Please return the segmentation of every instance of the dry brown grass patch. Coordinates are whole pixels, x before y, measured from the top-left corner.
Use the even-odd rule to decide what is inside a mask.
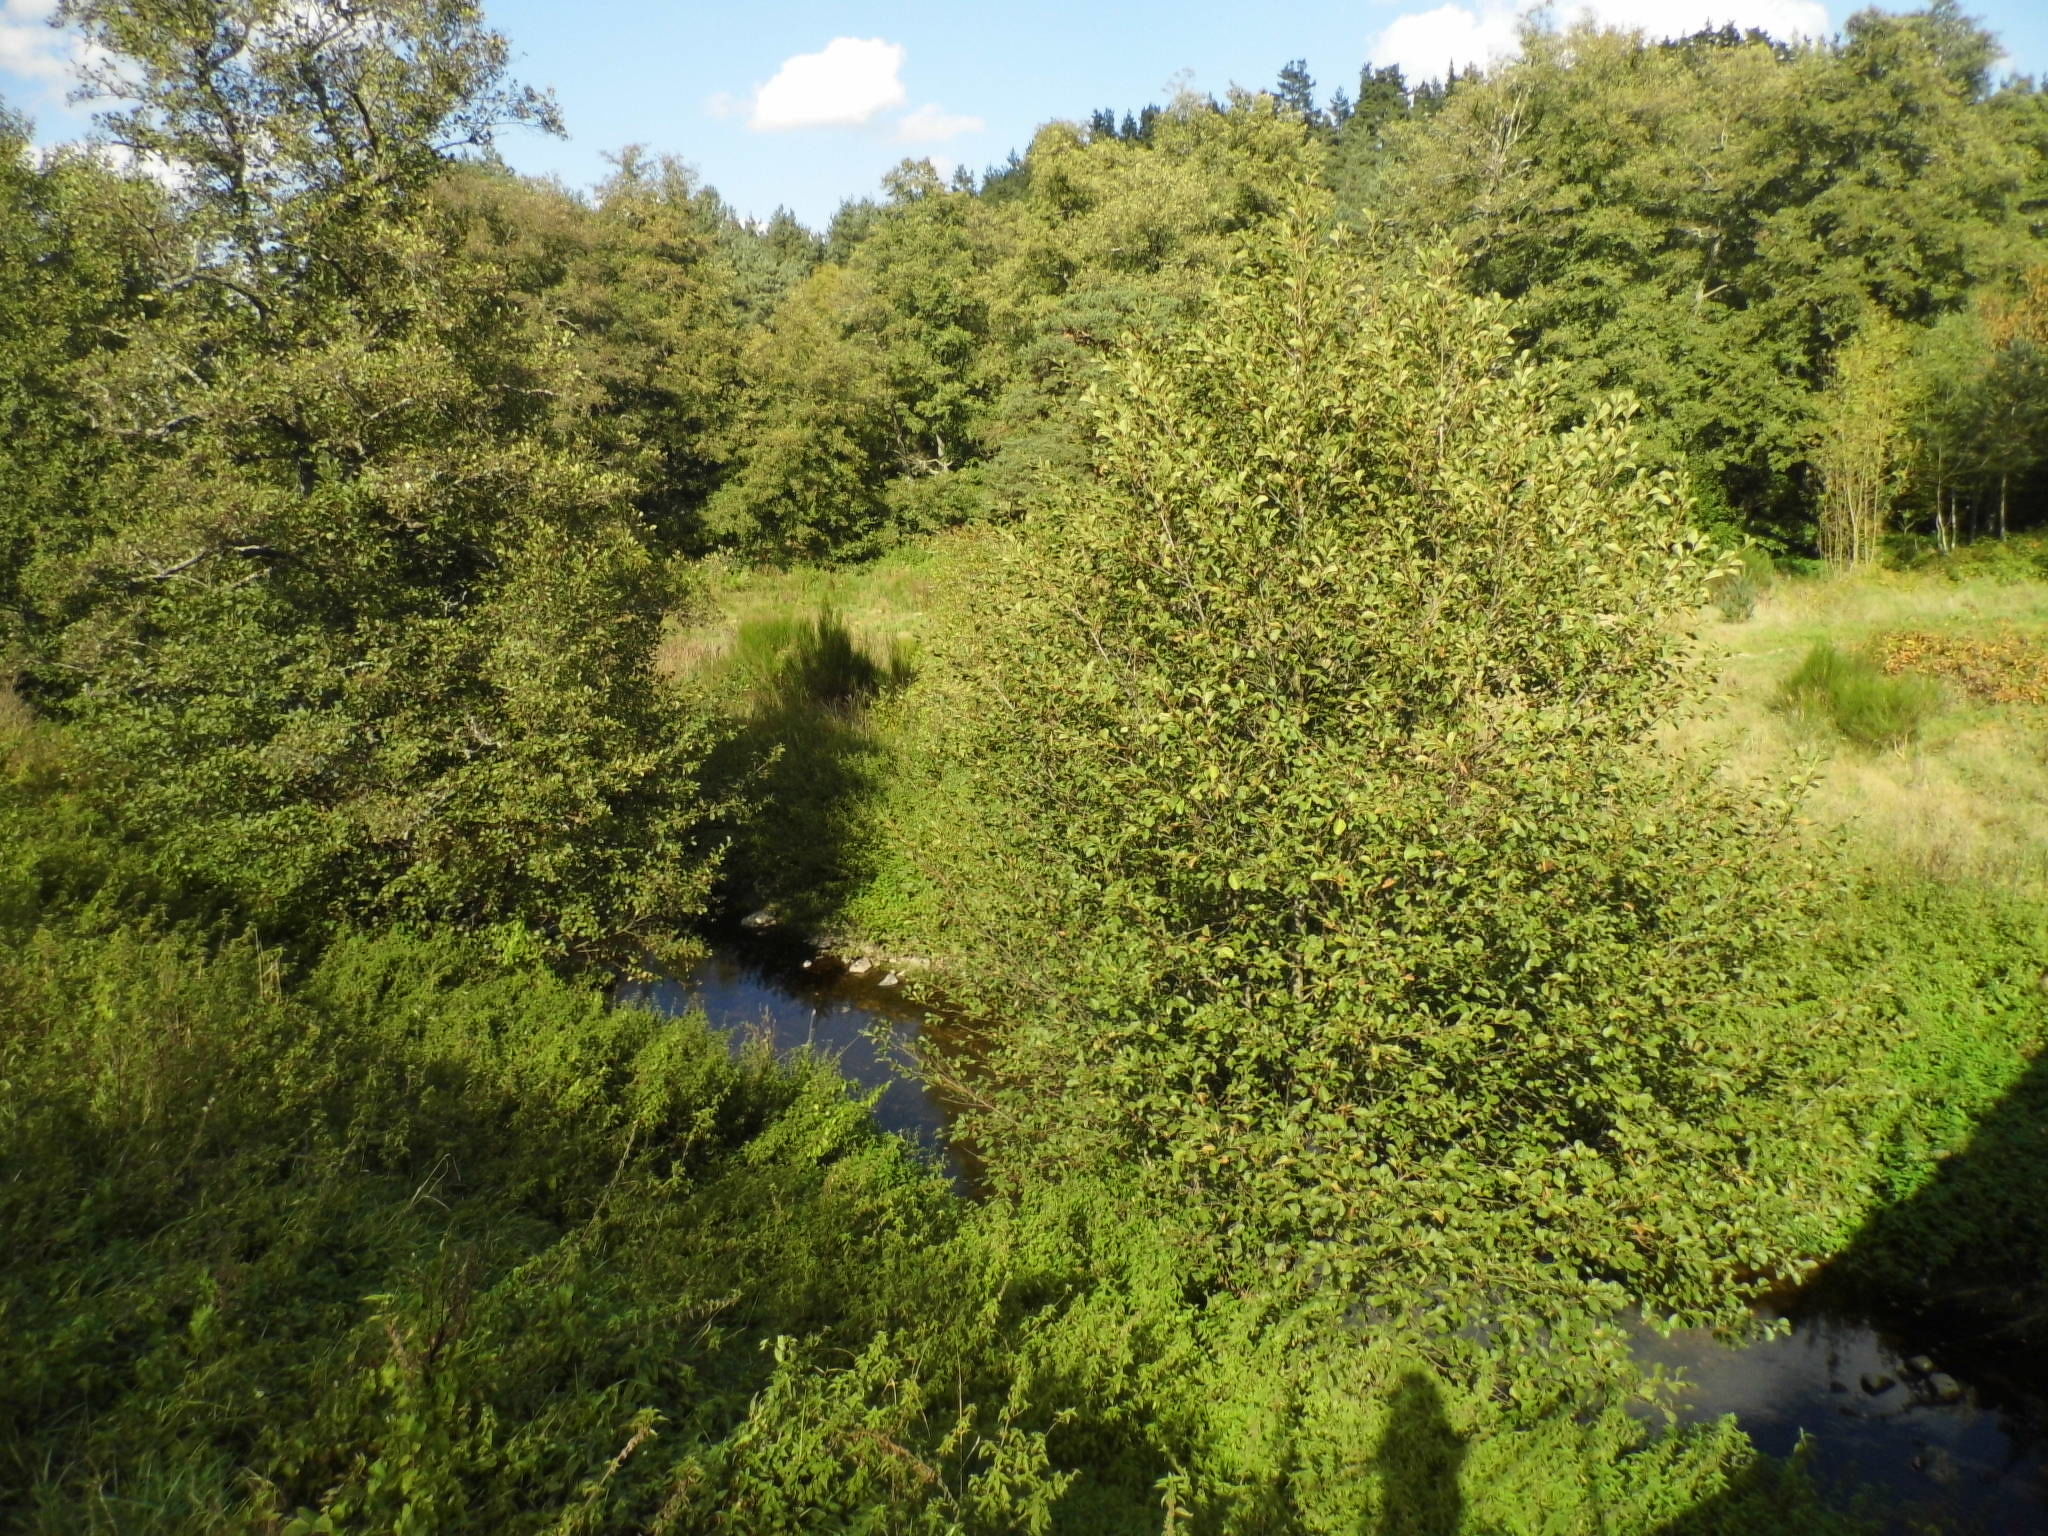
[[[1877,644],[1878,658],[1887,674],[1917,673],[1946,679],[1980,702],[1995,704],[2048,704],[2048,647],[2039,638],[2012,631],[1982,637],[1925,631],[1907,631],[1881,637]]]

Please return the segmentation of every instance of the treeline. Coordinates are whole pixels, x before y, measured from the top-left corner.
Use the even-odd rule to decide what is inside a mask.
[[[521,397],[557,431],[568,417],[666,550],[855,557],[931,527],[1013,512],[1032,477],[1076,458],[1059,404],[1119,335],[1178,324],[1240,235],[1307,181],[1333,189],[1341,220],[1394,247],[1441,234],[1470,254],[1466,285],[1517,300],[1517,337],[1570,365],[1578,408],[1619,387],[1643,400],[1663,460],[1682,469],[1709,522],[1789,552],[1874,556],[1887,533],[1909,530],[1941,546],[2033,521],[2041,492],[2048,112],[2030,81],[1992,82],[1996,42],[1945,1],[1920,14],[1860,14],[1837,41],[1794,48],[1728,29],[1660,43],[1613,33],[1530,31],[1518,63],[1418,86],[1373,65],[1324,108],[1298,65],[1277,88],[1050,125],[1004,167],[945,183],[920,161],[899,166],[879,198],[848,203],[820,236],[785,215],[748,225],[676,161],[629,149],[609,182],[586,194],[446,159],[413,168],[447,250],[538,329],[576,385]],[[62,280],[25,248],[26,302],[77,315],[67,346],[104,352],[123,306],[249,308],[261,300],[186,269],[159,197],[74,155],[39,169],[24,162],[18,127],[6,174],[40,211],[38,238],[74,249]],[[221,185],[249,240],[285,182]],[[144,157],[184,152],[133,123],[115,136]],[[226,118],[202,133],[215,157],[240,154]],[[50,463],[37,438],[18,457]]]
[[[705,436],[713,474],[664,504],[685,544],[780,554],[862,554],[925,528],[1017,510],[1021,486],[1076,457],[1057,406],[1111,341],[1184,323],[1193,297],[1229,262],[1233,239],[1314,183],[1334,192],[1339,220],[1389,249],[1443,236],[1468,255],[1467,290],[1515,299],[1518,340],[1569,365],[1577,410],[1620,388],[1642,400],[1661,461],[1680,470],[1711,526],[1792,554],[1877,559],[1894,533],[1944,548],[2036,520],[2041,500],[2048,336],[2048,109],[2030,80],[1993,81],[1996,41],[1946,1],[1912,15],[1859,14],[1835,41],[1794,47],[1728,28],[1662,42],[1614,33],[1529,31],[1519,62],[1420,84],[1373,65],[1324,107],[1298,62],[1275,88],[1053,123],[978,183],[905,161],[877,199],[848,203],[816,241],[785,218],[747,228],[695,193],[710,226],[689,284],[695,324],[719,308],[746,321],[726,334],[730,414]],[[611,189],[591,204],[555,194],[563,220],[604,225]],[[610,315],[599,328],[630,351],[645,345],[637,325]]]
[[[786,218],[744,230],[699,193],[721,260],[695,259],[694,314],[721,291],[747,322],[728,334],[732,412],[711,435],[714,474],[665,504],[686,544],[782,554],[862,554],[924,528],[1017,510],[1022,484],[1075,456],[1057,406],[1113,339],[1182,324],[1200,288],[1229,262],[1233,239],[1315,182],[1335,193],[1339,220],[1389,249],[1442,236],[1468,254],[1467,290],[1515,299],[1518,340],[1569,365],[1577,411],[1620,388],[1642,400],[1660,461],[1681,471],[1705,521],[1728,537],[1851,562],[1958,540],[1995,535],[2038,519],[2047,424],[2048,108],[2030,80],[1993,81],[1997,42],[1946,1],[1912,15],[1859,14],[1833,42],[1793,47],[1729,28],[1662,42],[1613,33],[1529,31],[1519,62],[1418,85],[1373,65],[1324,108],[1298,63],[1275,89],[1053,124],[977,184],[906,161],[878,198],[844,206],[821,241],[808,241]],[[645,343],[615,315],[600,328],[630,350]],[[561,207],[602,223],[609,195]]]

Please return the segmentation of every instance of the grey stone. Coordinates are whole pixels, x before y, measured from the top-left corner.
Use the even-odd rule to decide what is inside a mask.
[[[875,963],[870,957],[862,956],[850,962],[847,967],[848,973],[854,976],[865,976],[875,968]]]
[[[1961,1401],[1965,1391],[1957,1379],[1945,1373],[1937,1371],[1927,1377],[1924,1384],[1927,1393],[1935,1402],[1947,1404]]]
[[[1860,1384],[1864,1392],[1874,1396],[1889,1391],[1895,1384],[1895,1378],[1888,1373],[1880,1372],[1867,1372],[1860,1377]]]

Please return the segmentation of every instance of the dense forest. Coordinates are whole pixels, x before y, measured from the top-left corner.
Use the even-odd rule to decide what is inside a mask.
[[[1633,1351],[1646,1328],[1757,1336],[1760,1297],[1811,1280],[1965,1306],[1995,1348],[2048,1361],[2048,1082],[2031,1066],[2048,1022],[2048,100],[1950,0],[1797,46],[1727,28],[1673,39],[1531,23],[1515,62],[1421,83],[1374,64],[1328,99],[1294,62],[1274,87],[1059,119],[980,177],[908,160],[825,228],[741,218],[679,158],[633,145],[590,190],[514,174],[499,139],[564,127],[471,0],[62,0],[102,110],[93,142],[49,150],[0,102],[0,1528],[38,1532],[1526,1532],[1658,1536],[1883,1529],[1886,1512],[1722,1421],[1680,1420],[1681,1389]],[[968,1191],[875,1118],[827,1057],[747,1046],[614,993],[726,943],[739,920],[888,958],[973,1042],[906,1065],[950,1093],[979,1169]],[[1743,659],[1782,632],[1804,660],[1743,694]]]

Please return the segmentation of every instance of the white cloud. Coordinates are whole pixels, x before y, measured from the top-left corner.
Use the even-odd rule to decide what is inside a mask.
[[[821,52],[797,55],[785,60],[774,77],[755,92],[748,126],[755,131],[778,131],[815,127],[856,126],[870,122],[877,114],[905,104],[907,97],[900,75],[905,55],[903,46],[880,39],[833,38]]]
[[[1447,3],[1430,10],[1399,16],[1374,37],[1367,54],[1375,65],[1398,64],[1411,81],[1440,77],[1448,64],[1489,66],[1517,53],[1520,21],[1538,6],[1481,0],[1476,4]],[[1742,29],[1757,28],[1781,40],[1826,35],[1832,28],[1823,0],[1679,0],[1583,0],[1575,5],[1567,1],[1550,9],[1551,23],[1561,28],[1585,18],[1607,27],[1640,30],[1657,37],[1680,35],[1729,22]]]
[[[1398,65],[1411,82],[1441,76],[1447,67],[1477,63],[1483,67],[1513,55],[1518,46],[1519,13],[1511,7],[1487,6],[1477,10],[1460,4],[1446,4],[1429,11],[1400,16],[1379,33],[1368,51],[1374,65]]]
[[[58,86],[70,83],[78,45],[77,35],[50,27],[49,20],[56,8],[55,0],[0,0],[0,72],[47,86]]]
[[[984,119],[977,116],[946,113],[938,104],[926,104],[905,115],[898,123],[895,137],[903,143],[939,143],[961,135],[981,132],[986,126]]]

